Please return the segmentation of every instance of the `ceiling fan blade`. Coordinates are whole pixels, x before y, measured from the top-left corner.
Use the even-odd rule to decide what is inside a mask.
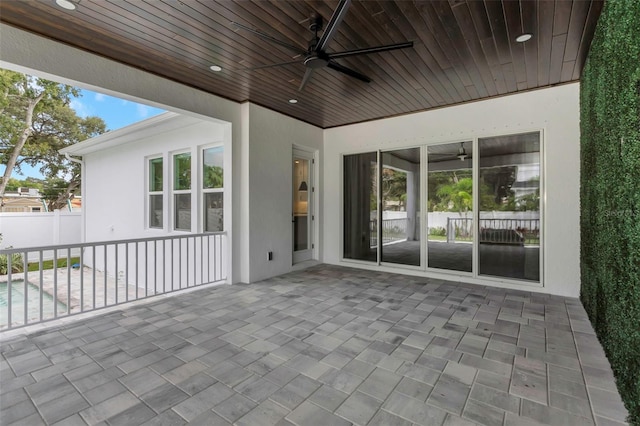
[[[359,55],[382,52],[387,51],[406,48],[413,47],[413,41],[401,43],[374,47],[356,49],[342,52],[330,53],[329,56],[332,59],[336,59]]]
[[[251,28],[242,24],[235,22],[231,22],[231,24],[239,28],[252,33],[272,43],[274,43],[284,47],[298,54],[304,55],[308,54],[306,50],[301,48],[282,41],[268,35],[257,30]]]
[[[313,70],[312,68],[307,68],[303,78],[299,87],[298,91],[302,91],[302,90],[306,85],[312,76]]]
[[[316,48],[316,52],[324,51],[336,32],[338,27],[346,14],[349,7],[351,3],[351,0],[341,0],[338,6],[334,12],[328,24],[327,25],[323,34],[319,40]]]
[[[339,64],[337,62],[329,60],[327,67],[362,81],[367,83],[371,83],[371,79],[363,74],[359,73],[359,72]]]
[[[289,65],[296,64],[300,64],[301,62],[300,60],[296,60],[294,61],[290,61],[278,63],[264,65],[255,67],[250,67],[244,69],[246,70],[252,70],[250,71],[276,67]]]

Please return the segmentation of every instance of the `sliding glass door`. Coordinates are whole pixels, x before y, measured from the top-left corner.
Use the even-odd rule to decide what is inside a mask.
[[[396,264],[477,278],[482,277],[535,282],[541,281],[541,191],[541,135],[539,132],[481,138],[424,146],[423,158],[419,147],[349,155],[343,157],[343,258],[380,264]]]
[[[472,166],[473,150],[473,143],[469,141],[429,146],[427,150],[428,156],[427,204],[428,266],[434,268],[468,272],[472,272],[472,267],[474,232],[474,199]]]
[[[479,175],[480,205],[478,235],[479,243],[479,274],[484,275],[534,281],[540,281],[540,192],[540,179],[541,175],[540,158],[540,132],[478,139],[479,155]]]
[[[343,258],[348,259],[370,261],[377,261],[378,234],[376,225],[377,211],[377,169],[377,152],[366,153],[344,156],[343,173]]]
[[[382,213],[379,225],[381,240],[380,250],[382,262],[419,266],[421,256],[419,220],[420,172],[420,148],[410,148],[381,153],[382,166],[380,180],[380,188],[382,203]]]

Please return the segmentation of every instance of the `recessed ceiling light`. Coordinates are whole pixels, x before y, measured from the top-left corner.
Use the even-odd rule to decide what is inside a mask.
[[[222,69],[220,66],[216,65],[212,65],[211,67],[210,65],[210,69],[215,72],[219,72],[223,70]]]
[[[295,104],[299,101],[296,99],[289,99],[289,101],[288,102],[292,104]]]
[[[523,33],[525,34],[522,34],[517,37],[516,36],[516,41],[521,43],[529,40],[532,38],[532,34],[528,33]]]
[[[75,10],[76,8],[76,4],[69,0],[55,0],[55,3],[59,6],[65,9],[70,10]]]

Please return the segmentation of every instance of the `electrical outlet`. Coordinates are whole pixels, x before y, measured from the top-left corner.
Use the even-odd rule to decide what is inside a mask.
[[[273,253],[274,252],[270,251],[268,253],[268,260],[271,261],[273,260]]]

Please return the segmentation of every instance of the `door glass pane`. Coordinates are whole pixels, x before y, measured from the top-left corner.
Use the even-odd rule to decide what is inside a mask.
[[[343,252],[343,258],[372,261],[377,261],[377,156],[375,152],[344,156],[343,179],[344,186],[343,191],[344,220],[343,227],[343,239],[344,243]]]
[[[293,251],[307,250],[309,247],[309,240],[308,236],[309,232],[308,202],[309,198],[309,160],[301,158],[294,158],[293,171],[294,169],[293,190],[294,197],[293,204],[294,238],[293,241],[294,244]]]
[[[480,216],[478,233],[479,239],[479,273],[485,275],[539,281],[540,277],[540,136],[539,132],[525,134],[504,136],[479,139]]]
[[[223,231],[223,192],[215,192],[213,193],[205,193],[203,197],[204,201],[204,232],[218,232]]]
[[[223,188],[223,147],[214,147],[203,150],[203,189],[218,188]]]
[[[386,262],[420,266],[420,233],[418,220],[419,216],[420,170],[420,148],[413,148],[382,153],[382,170],[381,183],[382,205],[382,231],[381,261]]]
[[[182,230],[191,231],[191,194],[174,194],[175,216],[175,230]]]
[[[468,272],[472,272],[473,240],[473,195],[472,162],[473,149],[472,142],[467,142],[428,146],[428,196],[427,205],[428,267]]]

